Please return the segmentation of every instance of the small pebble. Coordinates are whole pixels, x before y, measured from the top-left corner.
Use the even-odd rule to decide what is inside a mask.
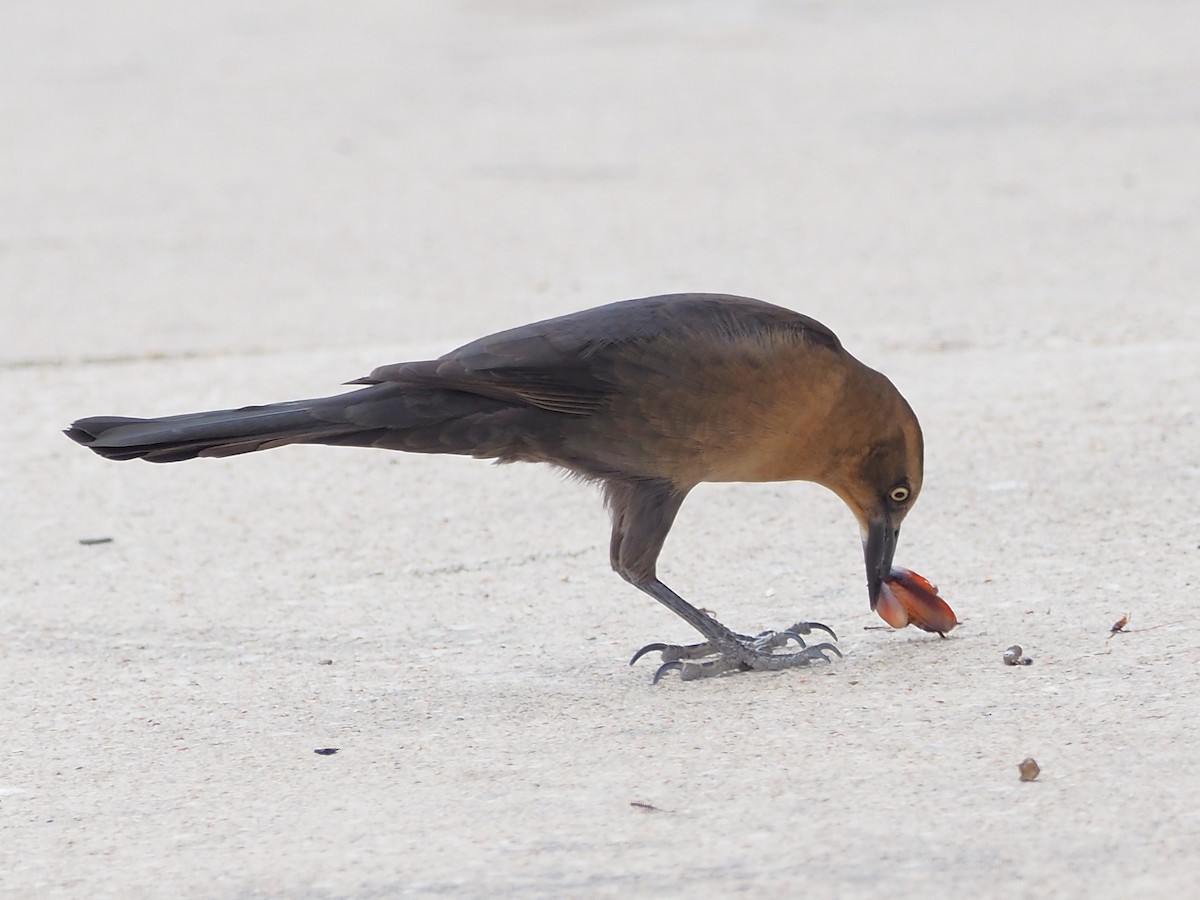
[[[1031,757],[1023,760],[1018,766],[1021,781],[1026,782],[1034,781],[1040,773],[1040,768],[1037,762]]]
[[[1022,665],[1027,666],[1033,663],[1032,657],[1023,656],[1023,648],[1019,645],[1012,645],[1003,653],[1003,660],[1006,665],[1013,666]]]

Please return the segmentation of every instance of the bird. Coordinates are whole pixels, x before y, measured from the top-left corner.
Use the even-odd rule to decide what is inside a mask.
[[[695,644],[650,643],[634,654],[631,665],[650,651],[662,653],[654,682],[671,670],[687,680],[747,671],[795,668],[840,653],[834,643],[805,644],[814,629],[837,635],[822,623],[807,622],[751,635],[732,630],[670,589],[656,574],[661,549],[686,497],[698,484],[714,482],[814,482],[839,496],[859,523],[870,607],[874,610],[892,565],[901,524],[921,492],[924,438],[913,409],[887,377],[851,356],[831,329],[806,315],[761,300],[724,294],[686,293],[620,301],[502,331],[474,340],[436,359],[388,364],[345,384],[355,389],[334,396],[156,418],[92,417],[76,420],[64,434],[106,459],[166,463],[202,457],[226,457],[294,444],[370,447],[418,453],[458,454],[501,462],[547,463],[600,487],[611,518],[610,562],[617,575],[683,619],[704,639]]]

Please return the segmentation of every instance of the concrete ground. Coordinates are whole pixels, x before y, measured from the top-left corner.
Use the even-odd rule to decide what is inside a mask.
[[[21,897],[726,896],[1170,896],[1194,892],[1200,839],[1200,636],[1195,605],[1200,577],[1200,6],[1171,2],[955,3],[505,2],[315,3],[9,3],[0,14],[0,495],[6,499],[0,557],[0,893]],[[58,433],[83,414],[155,415],[331,393],[378,364],[439,353],[484,332],[625,297],[684,290],[741,292],[793,307],[827,322],[857,356],[890,374],[920,415],[928,442],[925,486],[896,559],[936,580],[964,623],[949,639],[871,629],[855,522],[836,498],[811,485],[728,485],[696,491],[668,543],[661,570],[669,584],[743,631],[814,617],[838,628],[846,659],[807,670],[650,686],[653,664],[624,665],[642,642],[690,639],[687,627],[607,571],[607,521],[594,492],[543,469],[330,448],[304,448],[174,466],[105,463]],[[1035,660],[1028,668],[1000,663],[1014,642]],[[1022,784],[1016,766],[1030,755],[1042,777]]]

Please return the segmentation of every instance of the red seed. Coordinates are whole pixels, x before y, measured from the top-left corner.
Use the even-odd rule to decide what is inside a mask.
[[[955,613],[938,594],[936,587],[921,575],[901,567],[894,567],[882,586],[876,609],[881,618],[894,628],[912,625],[926,631],[943,635],[955,627],[958,623]]]

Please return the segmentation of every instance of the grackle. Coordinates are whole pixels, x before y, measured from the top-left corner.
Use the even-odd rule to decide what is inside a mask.
[[[749,637],[732,631],[676,594],[657,578],[655,562],[686,494],[700,482],[811,481],[831,489],[850,507],[860,524],[872,610],[890,570],[901,523],[922,488],[923,444],[919,423],[909,405],[888,379],[851,356],[829,328],[798,313],[753,299],[713,294],[678,294],[619,302],[485,336],[435,360],[390,364],[350,383],[364,387],[329,397],[158,418],[93,417],[78,420],[64,433],[107,459],[170,462],[200,457],[223,457],[298,443],[371,447],[422,453],[450,453],[504,461],[546,462],[601,485],[612,519],[610,562],[620,576],[664,605],[703,635],[704,642],[692,645],[649,644],[633,657],[659,650],[664,661],[654,678],[677,669],[685,680],[743,670],[799,667],[836,650],[830,642],[807,646],[801,636],[826,626],[806,622]]]

